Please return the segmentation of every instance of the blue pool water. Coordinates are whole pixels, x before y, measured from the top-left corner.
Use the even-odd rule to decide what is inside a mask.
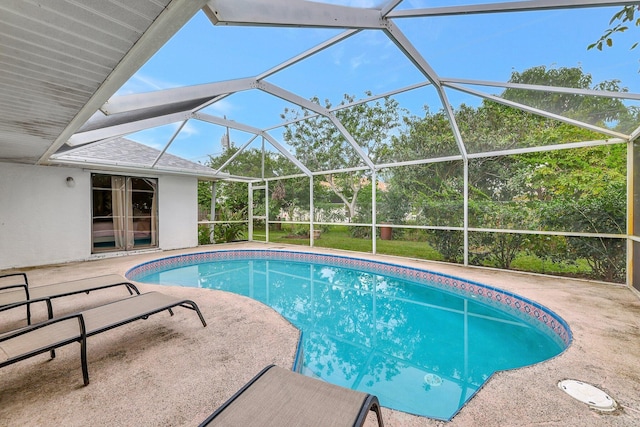
[[[386,264],[383,274],[370,262],[353,262],[345,258],[324,256],[320,259],[302,260],[280,254],[274,257],[259,251],[242,251],[242,256],[227,255],[222,259],[209,259],[205,256],[169,258],[133,268],[126,276],[141,282],[225,290],[250,297],[270,306],[303,331],[303,373],[340,385],[377,395],[383,406],[418,415],[449,420],[496,371],[526,366],[556,356],[564,350],[570,341],[570,331],[562,319],[535,303],[497,289],[452,278]],[[412,278],[421,275],[432,279]]]

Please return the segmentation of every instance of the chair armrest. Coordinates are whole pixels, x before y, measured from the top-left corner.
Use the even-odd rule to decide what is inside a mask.
[[[30,304],[40,302],[45,302],[47,305],[48,319],[53,319],[53,311],[52,306],[51,299],[47,297],[41,297],[43,298],[31,299],[26,299],[26,300],[14,303],[8,305],[0,306],[0,312],[8,310],[19,307],[25,305],[30,306]]]
[[[13,283],[9,285],[0,285],[0,291],[8,290],[9,289],[20,288],[24,289],[25,293],[25,298],[29,300],[29,292],[28,281],[26,273],[13,273],[0,275],[0,280],[4,278],[13,277],[22,277],[22,283]]]
[[[24,360],[30,357],[49,351],[51,355],[51,358],[55,358],[55,349],[62,346],[75,342],[80,342],[80,352],[84,386],[89,385],[89,380],[86,343],[87,339],[86,328],[84,317],[81,313],[75,313],[56,318],[51,318],[46,321],[7,332],[0,335],[0,344],[11,339],[15,339],[37,330],[46,328],[53,325],[75,319],[78,321],[78,326],[77,335],[73,328],[67,330],[65,325],[61,325],[61,330],[53,326],[54,330],[49,335],[49,340],[38,340],[25,347],[14,347],[12,351],[7,351],[0,346],[0,352],[4,352],[6,360],[0,360],[0,367]],[[48,305],[50,308],[50,300],[46,299]]]
[[[29,290],[27,285],[25,284],[16,284],[12,285],[0,286],[0,293],[7,290],[16,288],[20,288],[24,289],[25,295],[25,299],[28,300],[29,298]]]
[[[21,272],[19,273],[12,273],[0,275],[0,279],[9,277],[13,277],[22,276],[24,285],[28,286],[28,281],[26,273]],[[1,287],[0,287],[1,290],[3,288]]]
[[[84,319],[81,313],[76,313],[54,318],[35,324],[20,328],[16,330],[6,332],[0,335],[0,342],[20,336],[30,332],[47,326],[74,318],[78,318],[79,324],[78,339],[82,339],[86,338],[86,333]]]

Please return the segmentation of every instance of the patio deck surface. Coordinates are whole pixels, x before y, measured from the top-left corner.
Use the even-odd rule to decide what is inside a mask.
[[[177,308],[173,317],[161,313],[88,339],[90,385],[83,387],[78,345],[62,347],[53,361],[46,354],[0,369],[0,426],[49,425],[82,426],[196,426],[264,366],[273,363],[288,368],[292,366],[299,332],[270,308],[248,298],[219,291],[140,284],[140,291],[156,290],[195,300],[209,324],[204,329],[193,311]],[[414,416],[383,408],[385,426],[640,426],[640,298],[627,287],[584,281],[464,267],[447,264],[327,250],[317,248],[316,252],[329,252],[406,264],[461,277],[508,290],[543,304],[564,318],[572,330],[574,341],[567,351],[555,358],[530,367],[497,373],[487,383],[449,423]],[[26,269],[32,286],[110,273],[122,274],[139,263],[166,256],[208,250],[238,248],[284,248],[292,250],[311,250],[287,245],[241,243],[174,251],[156,252]],[[611,413],[601,413],[574,399],[559,389],[556,384],[562,379],[576,379],[600,387],[618,402],[619,409]],[[123,287],[54,300],[54,308],[59,315],[129,295]],[[3,331],[25,319],[21,309],[2,313],[0,325]],[[44,317],[44,307],[34,307],[35,316]]]

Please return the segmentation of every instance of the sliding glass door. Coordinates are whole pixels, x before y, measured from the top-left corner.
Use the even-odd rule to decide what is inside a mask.
[[[157,179],[99,174],[92,174],[92,252],[97,252],[130,250],[158,246],[158,239],[157,226],[158,222],[157,203]]]

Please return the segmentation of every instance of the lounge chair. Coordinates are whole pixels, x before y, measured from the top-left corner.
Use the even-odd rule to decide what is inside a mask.
[[[182,299],[156,292],[150,292],[130,297],[59,318],[53,317],[50,299],[24,301],[11,305],[0,307],[0,311],[14,308],[18,306],[43,301],[47,303],[49,320],[5,333],[0,334],[0,368],[26,359],[45,352],[51,352],[51,357],[55,358],[55,349],[74,342],[79,342],[81,346],[81,361],[84,384],[89,384],[86,343],[88,337],[140,319],[145,319],[154,314],[167,310],[173,315],[172,309],[176,307],[184,307],[195,311],[206,328],[206,322],[196,303],[190,300]]]
[[[26,273],[12,273],[10,274],[0,275],[0,307],[28,300],[52,299],[71,295],[119,286],[125,286],[131,295],[140,293],[137,287],[122,276],[114,274],[93,277],[77,280],[39,286],[29,286]],[[26,304],[27,312],[27,322],[31,325],[31,317],[30,304]]]
[[[334,385],[281,368],[271,364],[265,368],[203,422],[200,427],[226,426],[297,427],[313,426],[350,427],[363,425],[370,410],[375,412],[379,427],[383,427],[379,403],[376,396]]]

